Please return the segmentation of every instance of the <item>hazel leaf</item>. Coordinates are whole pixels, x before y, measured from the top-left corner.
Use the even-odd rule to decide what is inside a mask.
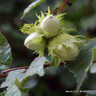
[[[37,1],[33,2],[24,10],[22,18],[30,11],[37,6],[45,1],[46,0],[35,0]]]
[[[92,65],[94,63],[92,63],[96,56],[96,38],[91,40],[84,46],[84,47],[79,54],[76,60],[68,63],[67,65],[66,63],[66,66],[73,74],[76,78],[77,82],[77,90],[79,90],[86,76],[89,69]]]
[[[0,65],[10,65],[11,64],[13,59],[12,58],[11,48],[8,42],[4,36],[0,33]]]
[[[40,75],[38,76],[43,76],[44,75],[44,71],[43,66],[45,62],[45,61],[49,61],[44,57],[39,57],[35,59],[31,64],[27,70],[23,69],[17,70],[10,72],[9,73],[5,81],[5,82],[2,83],[0,88],[6,88],[7,86],[7,90],[4,96],[28,96],[28,90],[29,92],[28,88],[29,89],[28,85],[23,87],[23,85],[27,82],[24,82],[28,80],[28,78],[29,78],[36,74]],[[30,82],[32,83],[31,85],[32,87],[30,88],[34,87],[36,84],[34,86],[34,82],[33,80],[33,84],[32,81]]]

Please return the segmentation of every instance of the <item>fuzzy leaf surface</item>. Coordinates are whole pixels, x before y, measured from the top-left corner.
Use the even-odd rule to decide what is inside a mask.
[[[91,40],[84,46],[84,48],[80,51],[79,55],[75,61],[70,62],[67,64],[66,65],[71,72],[73,73],[76,78],[77,82],[77,90],[79,90],[86,76],[89,69],[92,65],[92,63],[94,59],[96,56],[96,38]]]
[[[10,65],[12,62],[12,57],[11,48],[5,37],[0,33],[0,65]]]
[[[45,1],[46,0],[36,0],[36,1],[31,3],[24,11],[22,18],[30,11],[37,6]]]
[[[3,88],[7,87],[7,91],[5,95],[6,96],[28,96],[28,91],[29,91],[27,87],[29,86],[26,87],[25,85],[23,88],[23,86],[25,82],[26,79],[27,81],[28,77],[34,76],[33,75],[37,74],[41,76],[45,75],[44,74],[44,69],[43,68],[44,62],[49,61],[44,57],[37,57],[30,65],[28,69],[27,68],[27,72],[25,69],[22,69],[10,72],[7,77],[5,81],[5,83],[4,81],[1,85],[1,88]],[[34,83],[32,86],[34,87]]]

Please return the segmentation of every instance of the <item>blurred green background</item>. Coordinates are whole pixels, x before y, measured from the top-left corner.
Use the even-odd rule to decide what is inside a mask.
[[[26,66],[30,65],[30,64],[34,58],[38,56],[39,55],[33,54],[32,55],[33,51],[26,48],[25,48],[23,44],[25,39],[27,35],[20,32],[20,28],[26,23],[33,23],[38,19],[35,14],[35,13],[40,14],[40,11],[46,12],[49,5],[51,9],[51,10],[55,10],[57,8],[61,5],[63,0],[46,0],[46,1],[35,8],[26,15],[22,21],[21,18],[21,17],[25,8],[32,2],[36,0],[0,0],[0,31],[2,32],[9,42],[11,46],[13,55],[13,62],[11,66],[10,67]],[[45,69],[46,73],[44,77],[35,76],[27,81],[26,82],[25,86],[29,86],[30,88],[29,96],[85,96],[86,93],[82,93],[78,94],[74,93],[66,93],[66,90],[74,90],[76,87],[76,81],[72,73],[70,73],[68,69],[64,68],[64,66],[59,66],[61,67],[55,68]],[[78,34],[81,34],[86,36],[89,38],[91,38],[96,37],[96,0],[70,0],[70,3],[72,3],[72,6],[66,6],[63,12],[68,13],[61,22],[62,26],[64,26],[70,28],[76,28],[78,32]],[[92,74],[89,72],[86,78],[82,87],[82,89],[86,89],[95,90],[96,88],[96,74]],[[1,83],[2,81],[2,80],[0,81]]]

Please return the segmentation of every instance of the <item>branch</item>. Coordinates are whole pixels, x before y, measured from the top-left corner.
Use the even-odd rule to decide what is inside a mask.
[[[66,3],[67,5],[70,0],[64,0],[64,1],[61,6],[58,12],[58,14],[62,13],[63,10],[66,5]]]
[[[96,63],[96,59],[92,62],[95,63]]]
[[[30,66],[27,66],[23,67],[19,67],[6,70],[2,71],[2,74],[0,74],[0,78],[6,78],[7,77],[9,72],[21,69],[28,69],[29,67]],[[50,66],[50,63],[46,63],[46,65],[45,63],[43,67],[46,68]],[[61,62],[60,65],[64,65],[64,62]],[[96,59],[92,62],[95,63],[96,63]],[[67,63],[67,62],[66,61],[66,63]]]
[[[30,66],[27,66],[23,67],[19,67],[6,70],[2,71],[2,74],[0,74],[0,78],[6,78],[7,77],[9,72],[22,69],[28,69],[29,67]],[[46,65],[45,63],[43,67],[45,68],[50,66],[50,63],[46,63]],[[61,61],[60,65],[64,65],[63,61],[62,63]]]
[[[29,67],[30,66],[26,66],[24,67],[19,67],[6,70],[2,71],[3,75],[4,75],[12,71],[22,69],[28,69]]]

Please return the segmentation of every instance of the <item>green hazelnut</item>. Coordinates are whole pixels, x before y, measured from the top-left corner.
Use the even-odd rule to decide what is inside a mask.
[[[31,34],[25,39],[24,45],[29,49],[34,50],[35,50],[39,53],[41,54],[38,55],[43,54],[44,56],[44,50],[46,46],[46,40],[41,36],[43,35],[41,35],[36,32],[35,32]],[[41,51],[42,51],[43,52],[41,52]]]
[[[53,36],[57,34],[58,34],[58,30],[60,29],[60,24],[58,19],[56,19],[58,18],[52,15],[48,15],[50,16],[45,17],[41,23],[40,27],[41,27],[42,30],[45,35],[45,37],[49,37],[48,38]]]
[[[79,38],[75,38],[75,36],[70,35],[66,33],[61,33],[63,34],[60,34],[56,36],[49,40],[48,44],[48,48],[49,52],[52,57],[56,57],[64,61],[71,61],[75,59],[78,55],[79,53],[79,49],[77,44],[82,43],[82,42]]]

